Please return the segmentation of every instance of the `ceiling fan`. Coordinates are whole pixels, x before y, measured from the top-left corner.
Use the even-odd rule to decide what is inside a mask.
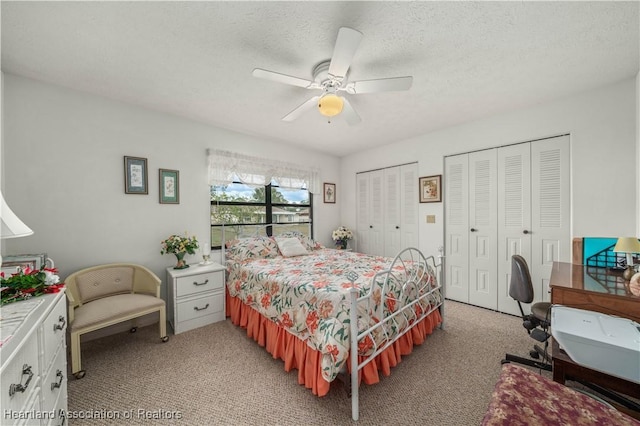
[[[312,71],[313,80],[308,80],[258,68],[254,69],[252,73],[254,77],[261,78],[313,90],[322,90],[320,94],[312,97],[282,118],[283,121],[293,121],[316,106],[321,114],[330,118],[342,113],[349,126],[359,123],[361,119],[346,97],[340,95],[341,91],[351,95],[389,91],[408,90],[412,84],[413,77],[409,76],[349,82],[347,77],[352,60],[363,36],[361,32],[344,26],[339,30],[333,53],[332,58],[321,62],[314,67]]]

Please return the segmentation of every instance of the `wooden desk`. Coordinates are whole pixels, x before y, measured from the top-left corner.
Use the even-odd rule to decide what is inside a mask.
[[[628,281],[623,280],[621,271],[612,271],[606,268],[600,268],[562,262],[554,262],[549,283],[551,290],[551,303],[628,318],[640,323],[640,288],[631,288]]]
[[[640,323],[640,289],[631,288],[628,281],[623,280],[621,271],[612,271],[608,269],[561,262],[554,262],[550,279],[551,295],[551,303],[582,309],[589,310],[631,319]],[[633,398],[640,398],[640,385],[620,378],[576,364],[559,346],[557,342],[552,340],[552,351],[553,381],[564,384],[567,379],[592,383],[610,390],[622,393]],[[613,404],[619,409],[636,418],[640,419],[640,413],[618,404]]]

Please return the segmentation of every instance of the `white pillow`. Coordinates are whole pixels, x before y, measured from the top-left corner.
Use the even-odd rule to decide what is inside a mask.
[[[307,249],[303,246],[299,239],[294,237],[290,238],[276,237],[276,241],[279,249],[281,253],[284,257],[290,257],[303,255],[307,255],[308,253]]]

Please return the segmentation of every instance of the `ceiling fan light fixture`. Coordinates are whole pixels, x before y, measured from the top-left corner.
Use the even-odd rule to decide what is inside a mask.
[[[328,117],[332,117],[338,115],[342,111],[344,104],[343,98],[333,94],[327,94],[319,99],[318,104],[318,108],[321,114]]]

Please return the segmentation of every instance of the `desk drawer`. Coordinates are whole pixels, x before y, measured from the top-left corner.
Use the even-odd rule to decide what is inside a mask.
[[[180,302],[177,309],[178,313],[177,321],[180,322],[208,315],[223,311],[224,307],[224,292],[217,292],[217,293],[198,298]]]
[[[177,290],[176,288],[177,297],[181,297],[196,293],[215,290],[222,289],[224,285],[224,280],[223,271],[212,272],[177,278]]]

